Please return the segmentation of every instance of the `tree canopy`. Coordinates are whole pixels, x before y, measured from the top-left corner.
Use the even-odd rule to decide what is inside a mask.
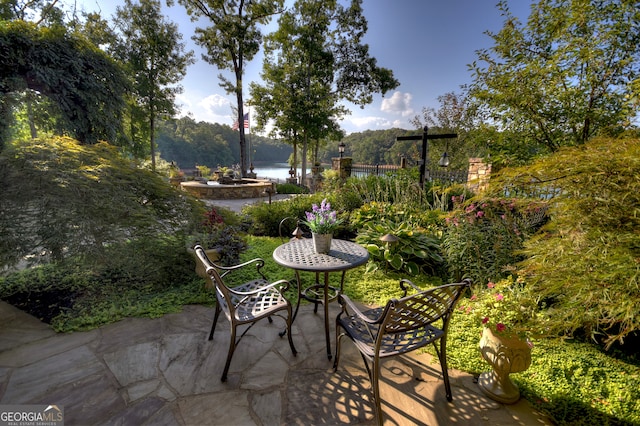
[[[180,42],[182,37],[176,24],[166,21],[161,12],[161,6],[159,0],[139,0],[139,4],[133,4],[131,0],[125,0],[124,6],[117,8],[115,23],[121,34],[121,38],[113,49],[114,54],[126,65],[128,73],[133,80],[133,89],[134,101],[130,106],[130,128],[132,141],[145,136],[149,143],[152,169],[155,169],[156,146],[155,139],[155,125],[159,116],[171,116],[175,114],[175,95],[182,92],[182,86],[178,85],[186,73],[187,66],[193,63],[193,51],[184,52],[184,44]]]
[[[237,123],[244,123],[243,78],[245,61],[250,61],[260,49],[262,36],[259,25],[266,25],[274,14],[279,13],[283,6],[284,0],[255,0],[251,1],[239,0],[177,0],[180,4],[184,6],[192,19],[208,18],[212,25],[205,28],[200,27],[196,29],[196,34],[193,38],[200,45],[206,49],[207,53],[202,55],[204,60],[222,70],[228,69],[233,73],[235,81],[231,80],[219,73],[220,85],[227,93],[235,94],[237,102]],[[244,127],[239,125],[240,164],[244,176],[247,170],[247,157]],[[173,4],[172,0],[166,4]]]
[[[516,133],[530,145],[539,145],[552,152],[562,146],[583,144],[595,135],[616,135],[630,127],[638,111],[637,90],[640,67],[640,11],[635,0],[541,0],[534,4],[526,26],[512,15],[505,0],[497,4],[505,19],[504,27],[498,33],[486,32],[494,40],[494,47],[477,51],[478,60],[470,66],[473,78],[469,91],[479,104],[485,120],[496,124],[499,129]]]
[[[0,54],[3,59],[0,65],[0,134],[4,142],[13,119],[14,107],[22,94],[30,90],[40,100],[49,99],[52,104],[49,109],[54,111],[55,126],[60,132],[72,135],[83,143],[94,143],[101,139],[116,141],[121,130],[121,114],[128,85],[128,81],[123,71],[111,58],[80,35],[68,33],[63,26],[39,27],[32,23],[17,21],[0,21]]]
[[[270,121],[278,134],[295,144],[302,142],[302,160],[303,180],[306,173],[307,152],[309,141],[315,141],[317,145],[321,139],[335,140],[343,136],[337,121],[349,112],[340,102],[347,101],[363,106],[372,102],[373,93],[385,93],[399,85],[390,70],[378,66],[376,59],[370,56],[368,46],[361,41],[367,30],[367,22],[362,13],[361,0],[352,0],[346,7],[335,1],[297,0],[292,9],[283,13],[278,22],[279,29],[267,37],[262,77],[265,81],[264,86],[256,83],[251,84],[252,103],[256,106],[258,126],[264,126]],[[317,160],[318,146],[315,150]]]

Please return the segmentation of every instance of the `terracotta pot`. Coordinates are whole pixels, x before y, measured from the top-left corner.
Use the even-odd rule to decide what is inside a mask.
[[[481,374],[478,381],[482,391],[491,398],[499,402],[509,404],[517,402],[520,397],[520,392],[516,385],[511,381],[509,374],[525,371],[531,365],[531,348],[528,343],[516,337],[508,336],[501,336],[493,333],[491,329],[485,327],[479,345],[482,356],[491,366],[494,371]]]
[[[312,233],[314,248],[315,252],[321,254],[326,254],[330,252],[332,238],[332,234],[322,234]]]

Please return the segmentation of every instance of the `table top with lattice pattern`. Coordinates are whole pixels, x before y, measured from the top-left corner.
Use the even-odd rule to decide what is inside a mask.
[[[367,262],[369,255],[365,248],[355,243],[338,239],[333,239],[331,243],[331,248],[328,254],[321,254],[315,253],[312,239],[296,239],[281,245],[274,250],[273,257],[276,263],[283,266],[302,271],[321,272],[342,271],[357,267]]]

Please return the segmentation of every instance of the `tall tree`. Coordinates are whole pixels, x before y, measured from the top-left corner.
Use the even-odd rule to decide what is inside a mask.
[[[130,109],[130,118],[131,138],[135,141],[138,132],[148,138],[149,143],[152,169],[155,169],[155,133],[156,121],[161,115],[175,115],[175,95],[182,91],[182,86],[176,84],[185,76],[187,66],[193,63],[193,51],[185,52],[185,45],[180,42],[182,37],[176,24],[166,21],[162,14],[160,0],[139,0],[138,4],[130,0],[125,0],[124,6],[117,8],[115,23],[122,34],[121,43],[114,47],[115,55],[126,64],[133,79],[134,89],[134,100]]]
[[[553,152],[563,145],[582,145],[595,134],[616,134],[630,126],[638,111],[638,103],[632,103],[632,84],[638,80],[640,64],[640,11],[637,0],[541,0],[534,5],[526,26],[510,13],[505,0],[497,4],[505,19],[504,27],[497,33],[486,32],[494,40],[494,47],[476,52],[479,59],[469,66],[474,74],[470,92],[480,104],[491,112],[491,119],[505,129],[520,133],[522,137]]]
[[[367,22],[362,13],[361,0],[352,0],[346,7],[333,0],[297,0],[292,8],[280,17],[278,30],[267,38],[262,76],[265,85],[251,84],[251,95],[258,114],[257,122],[260,127],[272,120],[275,132],[296,144],[302,141],[302,164],[303,182],[306,177],[308,141],[318,142],[323,139],[333,139],[342,134],[337,121],[350,112],[340,102],[347,101],[362,106],[372,102],[372,94],[379,92],[383,94],[399,85],[391,71],[377,66],[376,59],[369,56],[368,45],[361,43],[367,29]]]
[[[205,28],[197,28],[194,40],[207,50],[207,54],[202,56],[204,60],[222,70],[227,69],[233,72],[234,82],[219,73],[220,85],[230,94],[235,94],[237,103],[237,122],[240,123],[239,129],[240,163],[243,176],[247,174],[247,157],[244,126],[242,126],[244,114],[243,89],[243,78],[245,61],[250,61],[259,50],[262,37],[259,25],[266,25],[274,14],[280,13],[283,6],[284,0],[178,0],[179,4],[183,5],[194,21],[202,17],[208,18],[212,25]],[[172,0],[167,0],[168,5],[174,4]]]

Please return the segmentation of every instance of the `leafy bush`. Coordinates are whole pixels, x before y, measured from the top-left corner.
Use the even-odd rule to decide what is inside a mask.
[[[484,283],[508,277],[515,270],[516,264],[525,258],[520,254],[524,240],[538,229],[545,219],[547,204],[541,201],[537,201],[501,198],[488,198],[478,197],[467,200],[455,197],[456,208],[447,218],[447,225],[442,246],[452,280],[458,281],[466,277],[472,278],[474,282]]]
[[[371,202],[365,204],[351,213],[351,224],[356,229],[361,229],[367,224],[371,223],[375,224],[387,221],[399,223],[405,223],[413,228],[421,228],[428,229],[435,234],[439,233],[439,229],[444,223],[444,219],[441,212],[428,209],[424,207],[420,208],[415,207],[411,208],[401,204],[393,204],[381,202]]]
[[[640,262],[640,178],[640,141],[636,139],[624,140],[598,139],[578,148],[566,148],[525,168],[506,170],[495,183],[496,189],[505,187],[526,193],[547,192],[552,182],[556,193],[550,206],[551,220],[536,237],[526,242],[523,253],[527,257],[522,273],[538,295],[548,306],[547,314],[551,330],[557,333],[585,335],[602,342],[608,347],[640,333]]]
[[[272,204],[262,203],[256,204],[244,207],[242,212],[247,216],[249,223],[249,234],[257,236],[265,236],[278,237],[280,229],[280,222],[287,217],[303,219],[305,210],[310,210],[313,202],[312,199],[319,203],[322,199],[314,196],[299,196],[284,200],[270,203]],[[287,234],[291,232],[295,226],[293,222],[292,229],[286,229]]]
[[[244,233],[240,231],[238,216],[229,210],[217,207],[211,207],[204,215],[204,219],[194,233],[187,238],[187,248],[191,249],[196,245],[200,245],[205,249],[214,249],[218,251],[220,264],[227,266],[238,264],[240,255],[247,247]]]
[[[248,232],[253,235],[260,236],[267,236],[276,237],[280,236],[280,224],[284,218],[288,218],[304,220],[306,211],[311,211],[313,204],[321,205],[322,200],[326,198],[337,211],[340,219],[345,219],[350,214],[345,209],[343,200],[346,199],[336,194],[328,194],[318,193],[296,197],[286,200],[274,202],[270,204],[262,203],[248,206],[243,209],[243,213],[248,217],[250,224]],[[283,222],[282,232],[283,236],[288,235],[292,232],[296,224],[294,220]],[[348,226],[344,225],[333,235],[338,238],[346,235],[349,231]]]
[[[156,238],[183,230],[193,224],[200,212],[197,201],[170,186],[160,175],[136,167],[133,163],[119,155],[117,148],[104,143],[86,146],[66,137],[54,137],[46,139],[18,141],[8,145],[0,155],[0,185],[2,189],[0,207],[0,265],[4,267],[15,265],[24,259],[46,262],[50,260],[60,261],[66,258],[85,256],[89,262],[107,257],[107,248],[115,244],[147,237]]]
[[[69,258],[63,262],[53,263],[12,273],[0,279],[0,297],[51,324],[56,331],[85,330],[129,316],[156,316],[179,309],[180,303],[209,303],[212,299],[200,289],[194,270],[194,259],[184,250],[183,238],[172,236],[157,239],[145,238],[111,245],[106,250],[106,256],[89,266],[83,257]]]
[[[394,270],[408,273],[412,275],[417,275],[422,272],[433,275],[438,271],[443,261],[439,247],[439,240],[432,235],[428,234],[425,230],[415,229],[406,223],[396,223],[389,221],[384,221],[377,223],[366,223],[359,233],[355,241],[367,248],[370,255],[367,271],[373,271],[382,265],[385,269],[390,266]],[[384,242],[380,239],[386,234],[390,234],[398,240],[394,242]]]
[[[282,194],[305,194],[309,193],[309,189],[304,186],[292,183],[276,183],[276,189],[277,193]]]

